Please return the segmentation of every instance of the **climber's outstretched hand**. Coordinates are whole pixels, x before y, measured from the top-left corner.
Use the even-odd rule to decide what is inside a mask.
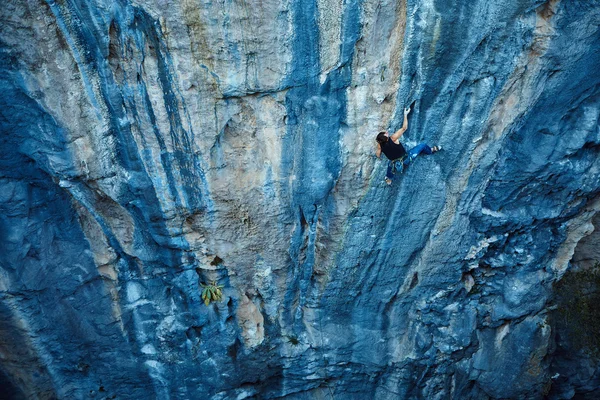
[[[404,118],[402,127],[398,130],[391,136],[390,137],[393,141],[397,143],[398,140],[404,133],[408,128],[408,119],[407,117],[411,110],[409,105],[409,107],[404,109]]]

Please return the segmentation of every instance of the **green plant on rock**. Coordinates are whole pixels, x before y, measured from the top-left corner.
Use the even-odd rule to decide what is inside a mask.
[[[292,336],[294,335],[287,337],[289,343],[295,346],[299,344],[300,342],[300,341],[297,336]]]
[[[223,285],[217,285],[216,281],[212,281],[207,284],[201,284],[202,288],[202,294],[201,296],[203,300],[205,305],[209,305],[211,301],[222,301],[222,293]]]

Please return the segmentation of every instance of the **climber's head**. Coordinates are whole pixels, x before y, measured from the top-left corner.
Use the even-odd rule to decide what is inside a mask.
[[[376,141],[380,144],[381,148],[389,139],[388,135],[386,131],[382,131],[380,132],[379,132],[376,138]]]

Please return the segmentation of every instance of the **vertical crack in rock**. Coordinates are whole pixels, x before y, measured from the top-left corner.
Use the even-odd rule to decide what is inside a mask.
[[[346,89],[350,83],[352,74],[351,67],[355,45],[360,33],[359,17],[360,13],[360,2],[347,3],[344,10],[340,32],[339,58],[336,68],[323,76],[324,82],[319,81],[320,72],[318,14],[317,3],[298,3],[294,12],[296,36],[293,43],[294,53],[291,76],[295,87],[289,90],[286,96],[286,105],[288,112],[288,131],[284,140],[283,164],[289,166],[291,179],[291,205],[298,208],[298,217],[290,248],[291,261],[295,266],[292,270],[285,308],[286,312],[292,312],[296,321],[301,322],[304,309],[307,305],[307,292],[313,275],[319,220],[327,220],[327,204],[331,202],[330,194],[337,181],[341,169],[339,138],[344,132],[346,112]],[[297,335],[302,326],[296,324],[294,331]]]

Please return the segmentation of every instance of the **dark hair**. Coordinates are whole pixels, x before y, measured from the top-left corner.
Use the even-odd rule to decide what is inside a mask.
[[[382,147],[389,139],[385,131],[382,131],[378,133],[376,140],[380,145]]]

